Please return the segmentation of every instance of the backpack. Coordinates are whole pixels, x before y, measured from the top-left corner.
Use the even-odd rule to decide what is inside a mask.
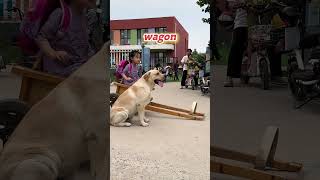
[[[69,26],[71,19],[71,12],[64,0],[35,0],[33,7],[29,11],[26,16],[21,23],[20,27],[20,31],[17,37],[17,44],[20,48],[24,54],[31,55],[36,55],[40,48],[36,45],[35,40],[36,37],[41,28],[54,10],[60,7],[62,10],[62,16],[60,26],[61,31],[65,32]]]
[[[122,74],[124,69],[129,63],[129,61],[127,60],[122,60],[117,67],[115,72],[115,76],[117,80],[121,80],[122,78]],[[131,71],[132,67],[133,66],[129,66],[129,71]]]

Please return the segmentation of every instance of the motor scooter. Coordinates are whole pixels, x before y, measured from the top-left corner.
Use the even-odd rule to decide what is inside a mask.
[[[299,47],[300,49],[295,49],[294,52],[295,56],[293,56],[289,59],[288,70],[288,76],[289,88],[291,93],[295,100],[295,108],[300,108],[311,101],[315,99],[320,98],[320,42],[320,34],[312,34],[314,35],[309,35],[303,38],[300,42]],[[307,62],[305,64],[301,53],[301,49],[309,49],[311,50],[310,55]]]

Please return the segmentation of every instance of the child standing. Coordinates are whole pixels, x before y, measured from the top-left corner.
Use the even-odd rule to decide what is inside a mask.
[[[129,64],[127,64],[123,71],[122,75],[123,79],[123,83],[127,85],[131,85],[139,79],[142,75],[141,65],[139,69],[138,65],[140,64],[140,60],[141,56],[139,52],[135,50],[131,52],[130,51],[129,58]]]
[[[86,9],[91,5],[89,0],[69,0],[64,2],[66,3],[70,13],[70,21],[67,30],[61,32],[61,19],[64,14],[62,8],[57,8],[52,12],[44,23],[41,27],[39,32],[36,37],[35,41],[40,50],[42,56],[43,64],[43,70],[49,73],[62,76],[68,76],[76,70],[80,66],[88,60],[94,53],[94,52],[90,50],[88,32],[87,24]]]

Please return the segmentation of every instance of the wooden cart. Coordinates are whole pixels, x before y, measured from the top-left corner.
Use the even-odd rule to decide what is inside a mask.
[[[161,113],[165,114],[179,117],[183,117],[184,119],[193,120],[204,120],[205,114],[197,112],[196,113],[197,104],[198,103],[194,102],[189,110],[165,105],[153,102],[152,102],[146,106],[146,109],[152,111]],[[114,82],[112,83],[117,86],[116,93],[114,94],[115,93],[110,94],[110,104],[112,105],[116,100],[119,95],[129,88],[129,86],[120,83]]]
[[[46,73],[38,71],[28,68],[20,66],[13,66],[11,72],[12,72],[22,77],[22,79],[19,97],[20,100],[26,103],[30,106],[34,105],[36,103],[48,95],[48,93],[52,91],[56,86],[64,80],[64,78]]]
[[[31,106],[33,105],[45,97],[52,90],[60,83],[65,79],[63,78],[45,73],[28,68],[20,66],[15,66],[12,68],[12,72],[22,77],[22,80],[20,92],[19,99],[24,102]],[[169,106],[152,102],[145,108],[148,110],[162,113],[175,116],[182,117],[192,120],[203,120],[205,115],[201,113],[196,112],[197,104],[193,103],[192,107],[188,110]],[[112,83],[118,86],[116,92],[118,96],[125,91],[129,87],[123,84],[117,83]]]
[[[21,87],[20,90],[19,99],[6,99],[0,100],[0,138],[3,143],[6,143],[13,131],[23,118],[24,116],[29,110],[33,105],[41,100],[51,92],[58,84],[64,80],[63,78],[38,71],[26,67],[20,66],[13,66],[11,72],[18,75],[22,77]]]

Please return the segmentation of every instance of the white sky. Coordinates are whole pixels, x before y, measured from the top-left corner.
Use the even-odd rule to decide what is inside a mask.
[[[189,48],[193,49],[197,49],[198,52],[205,52],[207,46],[210,39],[210,25],[202,22],[202,18],[208,18],[210,14],[202,12],[200,7],[196,3],[197,0],[110,0],[110,12],[111,20],[120,19],[128,19],[145,18],[160,17],[175,16],[189,34]]]

